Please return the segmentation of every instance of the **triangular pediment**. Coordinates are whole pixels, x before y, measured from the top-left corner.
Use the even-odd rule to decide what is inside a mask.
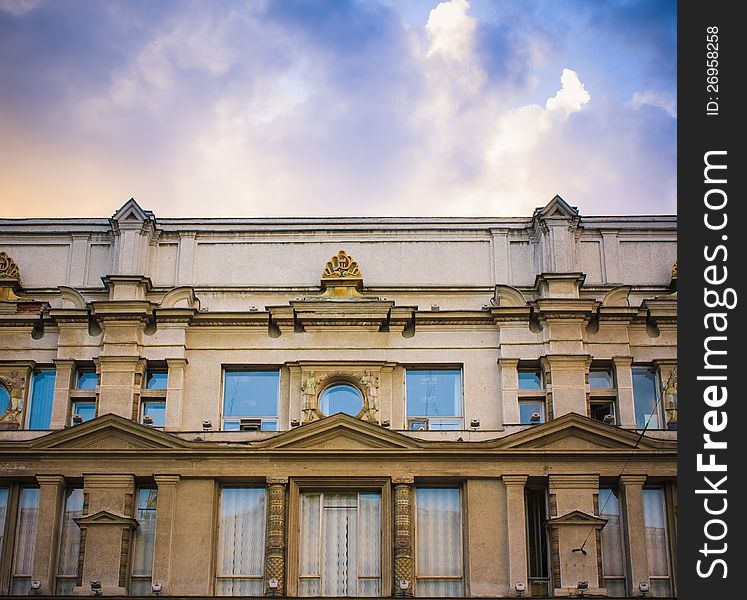
[[[535,212],[535,217],[541,218],[556,217],[561,217],[569,219],[576,219],[579,215],[578,210],[574,207],[570,206],[561,196],[556,195],[548,204],[541,208],[538,208]]]
[[[53,432],[32,441],[31,446],[35,448],[94,449],[126,450],[133,449],[172,449],[189,447],[189,443],[170,434],[144,426],[131,420],[112,414],[107,414],[82,424]]]
[[[607,521],[606,519],[600,518],[578,510],[574,510],[561,516],[550,519],[547,521],[547,525],[551,527],[555,526],[576,525],[589,526],[587,525],[602,527]]]
[[[570,413],[549,421],[523,430],[496,441],[496,447],[504,449],[524,449],[528,450],[539,449],[551,451],[577,451],[630,450],[675,450],[676,443],[665,440],[659,440],[644,436],[639,440],[639,434],[597,421],[575,413]]]
[[[375,424],[363,421],[341,413],[303,425],[274,437],[265,443],[264,447],[274,449],[342,450],[403,449],[417,448],[422,445],[418,441]]]
[[[128,526],[134,528],[138,527],[139,525],[136,519],[102,510],[90,515],[79,517],[74,519],[77,524],[81,527],[85,527],[93,525],[117,525]]]
[[[116,211],[112,217],[112,220],[119,222],[127,221],[144,222],[153,218],[153,212],[142,209],[134,198],[130,198],[121,208]]]

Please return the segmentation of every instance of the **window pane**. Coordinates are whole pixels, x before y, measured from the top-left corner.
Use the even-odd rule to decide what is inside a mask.
[[[595,389],[614,388],[611,370],[606,369],[604,370],[592,370],[589,374],[589,384],[590,388]]]
[[[82,515],[84,495],[82,488],[67,489],[60,541],[57,575],[63,576],[77,577],[79,564],[80,530],[74,519]]]
[[[519,400],[520,416],[520,423],[522,424],[539,423],[544,422],[544,401],[540,400]],[[540,416],[539,421],[532,421],[531,418],[534,413],[538,413]]]
[[[363,399],[361,392],[350,385],[344,384],[342,385],[334,385],[328,388],[323,391],[320,400],[320,407],[322,412],[327,415],[342,413],[355,416],[359,413],[362,407]]]
[[[614,419],[614,403],[611,401],[604,402],[592,402],[590,406],[590,418],[600,421],[604,421],[604,419],[607,415],[611,415]]]
[[[9,406],[10,402],[10,395],[8,390],[0,383],[0,406],[3,411]]]
[[[152,573],[156,521],[157,501],[157,488],[142,488],[138,491],[136,517],[139,523],[139,527],[135,529],[133,539],[132,576],[149,577]]]
[[[262,595],[263,590],[264,556],[265,542],[265,509],[266,504],[264,488],[224,488],[221,492],[218,554],[217,563],[217,581],[216,590],[221,595],[243,595],[247,593]]]
[[[540,390],[544,389],[542,379],[541,371],[538,369],[534,370],[518,370],[518,383],[519,389],[530,390]]]
[[[166,401],[144,401],[142,415],[144,417],[149,416],[154,420],[150,425],[154,427],[165,427],[165,415]]]
[[[416,527],[417,575],[416,594],[420,596],[457,596],[463,594],[462,568],[463,564],[462,519],[460,490],[456,488],[416,488]],[[448,577],[455,579],[438,579]]]
[[[655,429],[660,428],[659,410],[656,406],[658,393],[657,386],[657,378],[654,370],[649,368],[633,368],[632,372],[633,380],[634,396],[636,416],[636,424],[639,429],[645,427],[647,422],[649,428]]]
[[[96,417],[96,403],[93,401],[77,401],[73,403],[73,415],[79,415],[82,419],[84,423]]]
[[[277,416],[279,391],[279,371],[259,371],[255,372],[241,371],[225,371],[224,398],[224,416],[241,416],[248,417]]]
[[[406,370],[407,416],[433,416],[458,417],[462,415],[461,408],[462,401],[461,370]]]
[[[13,579],[11,593],[17,595],[25,595],[30,593],[30,588],[36,537],[39,496],[39,488],[23,488],[20,495],[13,562]]]
[[[668,550],[666,521],[663,490],[659,488],[643,489],[644,521],[649,575],[669,577],[669,555]]]
[[[51,417],[52,405],[56,372],[53,370],[44,370],[34,374],[33,380],[30,412],[29,419],[29,429],[43,430],[48,429],[51,421]]]
[[[146,384],[146,389],[167,389],[168,377],[168,371],[148,371],[147,375]]]
[[[93,370],[78,371],[77,383],[76,388],[82,390],[91,390],[95,389],[98,384],[98,374]]]
[[[599,513],[600,517],[608,520],[601,532],[602,558],[602,568],[604,577],[625,577],[622,529],[620,505],[616,490],[611,488],[600,488],[598,497]]]

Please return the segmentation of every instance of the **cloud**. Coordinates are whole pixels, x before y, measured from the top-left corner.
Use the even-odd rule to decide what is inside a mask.
[[[674,204],[675,124],[666,110],[674,110],[674,81],[664,84],[661,73],[649,78],[617,45],[589,59],[588,48],[599,44],[598,34],[625,45],[626,36],[609,33],[610,22],[596,5],[571,2],[579,13],[533,2],[487,3],[447,0],[408,13],[408,22],[399,3],[349,0],[334,3],[286,0],[164,3],[126,2],[89,3],[69,0],[41,3],[23,13],[0,12],[0,123],[0,202],[5,215],[109,214],[131,194],[158,215],[528,214],[558,192],[584,212],[672,211]],[[649,53],[639,49],[641,60],[661,55],[661,41]],[[669,23],[671,14],[642,11],[653,19]],[[636,11],[611,2],[610,13]],[[666,28],[650,26],[651,36]]]
[[[673,117],[676,117],[676,105],[675,100],[671,93],[667,92],[660,92],[652,90],[635,91],[630,101],[630,105],[637,110],[646,105],[660,108],[668,113]]]

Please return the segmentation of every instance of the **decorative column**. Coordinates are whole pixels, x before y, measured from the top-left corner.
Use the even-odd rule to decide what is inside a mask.
[[[640,582],[649,582],[649,577],[643,509],[643,486],[646,479],[645,475],[624,474],[620,478],[624,496],[624,505],[626,509],[629,561],[632,589],[637,589]]]
[[[275,476],[266,478],[268,495],[267,532],[267,539],[265,559],[265,594],[269,596],[285,596],[286,548],[286,522],[288,477],[281,477]],[[269,587],[270,579],[277,580],[277,587]]]
[[[161,583],[163,587],[161,594],[170,596],[171,562],[173,554],[172,542],[174,535],[174,526],[176,511],[176,497],[177,489],[180,479],[180,475],[154,475],[154,479],[157,485],[158,491],[155,540],[152,577],[152,581]]]
[[[40,581],[41,585],[39,593],[43,595],[53,595],[55,592],[53,588],[56,562],[56,552],[58,545],[62,507],[62,500],[64,485],[64,478],[60,475],[37,475],[37,479],[40,489],[37,535],[33,560],[32,579]]]
[[[526,525],[526,518],[524,489],[528,478],[527,475],[503,475],[502,479],[506,487],[507,492],[509,571],[509,586],[511,587],[520,582],[525,584],[529,591],[528,580]]]
[[[414,569],[414,521],[413,516],[414,506],[414,476],[403,476],[392,478],[394,506],[394,567],[393,571],[394,579],[394,587],[393,596],[398,597],[412,597],[415,576]]]

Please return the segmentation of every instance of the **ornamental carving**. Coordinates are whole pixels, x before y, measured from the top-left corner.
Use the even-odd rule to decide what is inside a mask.
[[[372,374],[370,370],[366,370],[363,374],[353,374],[341,371],[316,373],[311,371],[301,380],[303,423],[319,420],[327,416],[321,411],[319,403],[321,392],[334,383],[353,383],[362,393],[363,398],[361,409],[355,417],[369,422],[378,423],[380,407],[379,402],[379,377]]]
[[[357,262],[347,255],[344,250],[341,250],[328,261],[322,276],[323,279],[354,278],[361,278],[362,276]]]
[[[9,279],[20,280],[20,269],[12,258],[4,252],[0,252],[0,278],[5,278]]]
[[[23,407],[23,395],[25,387],[25,378],[18,375],[18,371],[13,370],[10,374],[10,376],[0,375],[0,386],[3,386],[7,391],[9,396],[9,400],[6,407],[0,407],[4,411],[0,415],[0,421],[6,429],[9,427],[14,428],[19,426],[19,420]]]

